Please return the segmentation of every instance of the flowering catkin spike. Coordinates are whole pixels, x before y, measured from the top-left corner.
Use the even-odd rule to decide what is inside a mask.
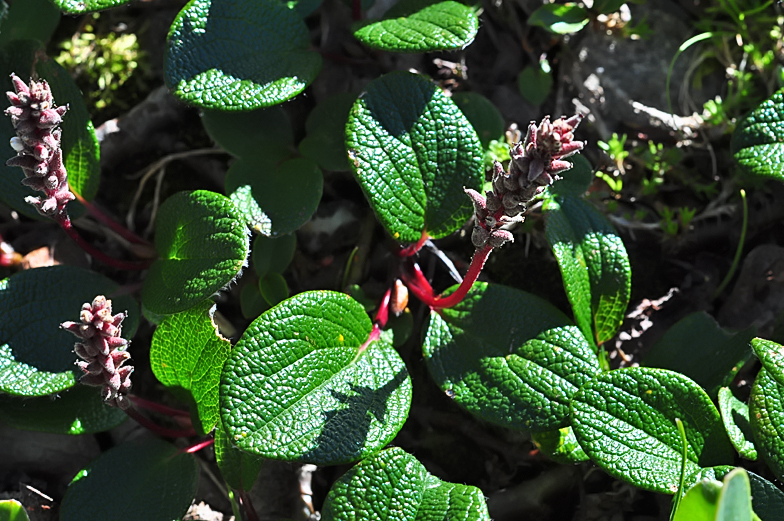
[[[552,123],[546,115],[539,125],[532,121],[528,127],[525,139],[511,147],[509,169],[505,172],[501,163],[495,162],[492,171],[492,191],[488,191],[485,197],[470,189],[464,189],[474,204],[476,221],[475,228],[472,235],[472,242],[477,249],[488,245],[495,248],[513,240],[512,234],[500,228],[507,224],[521,221],[529,203],[549,185],[559,178],[558,174],[571,168],[571,164],[563,159],[580,151],[586,146],[584,142],[573,140],[573,132],[582,120],[582,116],[578,114],[569,118],[562,117]]]
[[[121,337],[121,323],[126,318],[127,313],[112,314],[111,302],[102,295],[98,295],[91,303],[85,303],[82,307],[79,322],[64,322],[60,326],[82,340],[74,345],[74,351],[80,359],[76,364],[84,374],[79,381],[83,384],[102,387],[102,397],[108,405],[125,409],[129,408],[131,404],[127,396],[131,388],[130,375],[133,371],[133,366],[122,366],[131,357],[127,350],[129,342]]]
[[[11,78],[15,91],[6,93],[11,105],[4,113],[10,117],[17,136],[11,138],[10,146],[18,153],[6,162],[6,166],[17,166],[23,169],[26,178],[21,182],[37,191],[44,191],[44,197],[27,197],[26,201],[34,206],[43,215],[53,218],[59,222],[67,220],[66,204],[76,197],[69,190],[60,141],[61,131],[58,127],[67,109],[67,106],[56,107],[50,87],[46,81],[38,82],[31,80],[28,87],[17,75],[12,74]]]

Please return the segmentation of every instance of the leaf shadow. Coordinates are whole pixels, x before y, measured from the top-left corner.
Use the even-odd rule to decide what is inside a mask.
[[[387,407],[389,398],[407,378],[407,373],[404,368],[382,386],[376,389],[366,386],[350,385],[352,394],[346,394],[333,390],[329,390],[333,397],[344,406],[325,412],[324,427],[318,437],[314,448],[302,456],[302,460],[318,464],[335,464],[351,462],[361,458],[367,449],[368,436],[373,418],[383,425],[387,416]]]

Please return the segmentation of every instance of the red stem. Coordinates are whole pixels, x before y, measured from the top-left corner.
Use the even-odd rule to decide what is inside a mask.
[[[129,270],[141,270],[148,269],[152,263],[148,261],[125,261],[112,258],[102,252],[91,245],[83,238],[79,234],[73,227],[70,220],[67,216],[63,219],[57,219],[58,223],[66,233],[72,239],[87,253],[93,257],[108,265],[118,269]]]
[[[196,443],[184,448],[179,451],[181,453],[194,453],[204,448],[214,444],[214,438],[209,438],[207,439]]]
[[[493,248],[490,245],[486,244],[475,251],[468,270],[463,280],[457,290],[447,297],[443,298],[439,297],[436,298],[434,308],[439,309],[450,308],[461,302],[477,279],[489,255]]]
[[[159,404],[134,395],[129,397],[131,401],[135,406],[167,415],[172,417],[181,416],[190,418],[190,413],[186,411],[166,406],[166,405]]]
[[[87,201],[78,194],[72,192],[76,198],[88,211],[91,215],[117,233],[132,243],[152,246],[152,244],[137,235],[108,216],[102,211],[90,202]]]
[[[378,325],[379,329],[385,327],[387,323],[389,314],[389,303],[390,301],[392,288],[388,288],[382,300],[374,320],[374,325]]]
[[[183,437],[188,437],[196,435],[196,433],[193,429],[181,430],[170,429],[158,425],[139,413],[137,410],[131,407],[125,410],[127,415],[139,423],[139,424],[153,432],[162,436],[174,438]]]
[[[424,244],[430,237],[424,229],[420,238],[417,242],[399,250],[396,255],[400,257],[409,257],[414,255],[422,248]]]
[[[242,505],[245,510],[248,520],[249,521],[260,521],[250,499],[248,492],[243,490],[244,491],[240,491],[240,498]]]

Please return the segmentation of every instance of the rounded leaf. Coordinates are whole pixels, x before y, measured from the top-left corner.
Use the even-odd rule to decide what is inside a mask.
[[[752,349],[755,355],[759,358],[762,365],[779,384],[784,385],[784,346],[772,341],[759,338],[752,338],[751,343]]]
[[[390,448],[362,461],[347,472],[334,484],[325,501],[323,512],[323,521],[340,521],[352,519],[368,521],[428,521],[432,520],[455,521],[490,521],[483,493],[476,487],[444,482],[428,473],[424,466],[412,456],[399,448]]]
[[[478,20],[472,8],[451,0],[428,6],[406,17],[384,20],[368,24],[355,31],[354,36],[367,46],[382,50],[396,52],[428,52],[464,49],[473,41],[478,30]]]
[[[749,419],[749,410],[747,405],[734,397],[731,390],[726,387],[721,387],[718,393],[718,400],[720,412],[725,429],[732,444],[741,456],[751,460],[757,460],[757,451],[754,443],[753,436]]]
[[[528,65],[518,75],[517,81],[518,87],[521,95],[530,103],[537,106],[541,105],[548,97],[552,89],[553,83],[553,79],[550,73],[545,71],[539,66]]]
[[[230,487],[242,491],[249,491],[257,478],[263,464],[263,458],[240,450],[233,446],[230,439],[220,422],[214,433],[215,441],[214,446],[216,462],[223,478]]]
[[[346,144],[352,169],[380,221],[393,237],[402,242],[417,242],[425,231],[433,238],[443,237],[457,230],[472,215],[473,207],[463,188],[480,189],[484,178],[483,151],[473,128],[454,103],[435,85],[425,77],[407,72],[392,72],[372,82],[364,95],[359,98],[352,109],[346,128]]]
[[[158,439],[145,439],[122,444],[106,452],[78,474],[68,487],[60,509],[60,521],[169,521],[182,518],[192,502],[197,490],[199,473],[198,464],[192,454],[181,452],[173,445]]]
[[[559,429],[532,434],[532,440],[540,451],[547,456],[558,463],[567,464],[590,460],[579,445],[571,427],[566,427]]]
[[[156,222],[155,245],[160,257],[150,268],[142,289],[142,299],[145,307],[154,313],[163,314],[172,314],[194,307],[231,282],[245,265],[249,250],[249,232],[234,204],[226,197],[213,192],[201,190],[192,192],[180,192],[170,197],[160,206]]]
[[[357,96],[352,93],[340,93],[329,97],[322,101],[312,110],[307,119],[306,124],[307,136],[299,143],[299,150],[302,155],[318,164],[320,168],[333,171],[345,171],[349,169],[344,136],[345,132],[345,123]]]
[[[219,110],[204,110],[202,116],[202,122],[210,137],[225,150],[237,157],[263,155],[274,162],[281,161],[289,157],[293,150],[293,131],[289,117],[283,108],[279,106],[263,109],[239,112],[237,111],[230,112]]]
[[[106,405],[101,397],[99,388],[78,385],[54,395],[31,398],[0,394],[0,422],[17,429],[74,435],[86,434],[105,431],[114,428],[127,419],[125,412],[120,409]]]
[[[105,295],[113,301],[113,308],[116,312],[128,311],[128,317],[123,323],[123,337],[131,338],[138,323],[138,306],[130,296],[111,297],[118,287],[115,283],[98,273],[66,265],[59,265],[22,271],[0,282],[0,391],[21,396],[42,396],[58,392],[73,386],[81,373],[74,365],[78,357],[72,352],[77,337],[59,327],[62,322],[78,320],[82,305],[93,300],[98,295]]]
[[[233,443],[242,450],[268,458],[328,465],[354,461],[372,454],[390,441],[405,422],[410,405],[412,388],[404,363],[392,346],[380,340],[370,341],[372,324],[361,305],[345,294],[325,291],[300,293],[263,314],[250,325],[232,351],[223,371],[220,390],[221,419]]]
[[[580,445],[593,462],[615,477],[628,481],[642,488],[667,494],[675,494],[679,486],[683,453],[682,439],[674,419],[679,418],[683,423],[687,441],[686,476],[691,475],[705,467],[731,462],[733,455],[718,412],[706,392],[697,384],[685,376],[668,370],[638,367],[611,371],[598,375],[575,394],[572,400],[572,426]]]
[[[776,477],[784,480],[784,387],[776,381],[767,369],[763,367],[758,374],[752,388],[749,404],[750,421],[757,449]]]
[[[244,200],[238,205],[242,213],[249,222],[259,221],[259,210],[269,222],[260,232],[266,235],[276,236],[290,233],[299,228],[311,218],[321,199],[323,187],[323,176],[317,165],[307,158],[298,158],[287,160],[278,166],[256,156],[240,158],[230,166],[225,179],[226,192],[233,195],[241,189],[249,190],[253,200]]]
[[[569,34],[577,32],[581,29],[588,23],[589,19],[588,13],[586,9],[574,3],[559,4],[553,3],[551,4],[546,4],[536,9],[529,17],[527,21],[528,25],[535,26],[540,26],[553,33],[560,34]]]
[[[8,500],[0,500],[0,520],[5,521],[29,521],[29,518],[23,505],[17,501],[12,499]]]
[[[730,147],[735,159],[740,165],[742,170],[751,175],[779,179],[784,179],[784,122],[784,90],[779,90],[772,97],[765,101],[742,120],[737,126],[732,136]]]
[[[281,274],[286,270],[293,259],[296,250],[297,240],[295,234],[289,234],[274,238],[268,237],[261,235],[257,236],[254,240],[252,248],[252,255],[253,267],[259,277],[263,277],[268,273],[276,273]]]
[[[276,0],[191,0],[176,17],[169,32],[165,57],[165,82],[179,98],[202,107],[226,110],[250,110],[280,103],[300,94],[313,80],[321,69],[321,56],[310,49],[309,33],[303,21],[295,12]]]
[[[459,108],[474,128],[479,138],[483,148],[488,148],[492,140],[504,140],[505,124],[504,119],[499,111],[487,97],[475,92],[457,92],[452,95],[451,99]]]
[[[561,313],[544,300],[513,288],[476,282],[464,300],[452,308],[431,312],[423,349],[428,369],[439,387],[460,405],[479,418],[505,427],[533,431],[544,431],[569,426],[569,401],[577,390],[601,370],[592,349],[576,327]]]

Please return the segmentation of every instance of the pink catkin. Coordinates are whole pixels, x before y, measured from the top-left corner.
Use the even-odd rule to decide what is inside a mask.
[[[85,303],[82,307],[79,322],[64,322],[60,326],[82,340],[74,345],[74,350],[80,360],[75,363],[84,373],[79,382],[88,385],[102,387],[102,395],[105,402],[109,405],[127,410],[131,404],[127,396],[131,387],[130,377],[134,367],[122,365],[131,357],[127,350],[129,342],[121,337],[121,324],[127,315],[126,313],[112,314],[111,301],[99,294],[91,303]]]

